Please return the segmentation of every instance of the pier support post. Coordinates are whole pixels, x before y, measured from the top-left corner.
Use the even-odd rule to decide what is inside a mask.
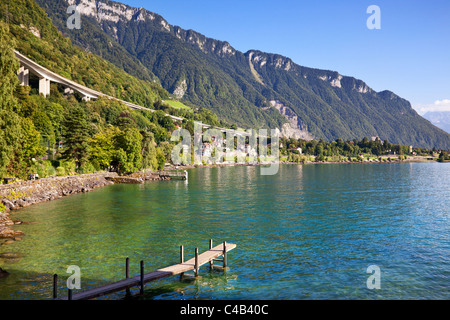
[[[213,247],[213,239],[210,239],[209,242],[209,249],[211,250]],[[209,262],[210,266],[210,270],[213,270],[213,261],[215,260],[212,260]]]
[[[183,264],[184,262],[184,247],[182,244],[180,247],[180,264]],[[184,273],[180,273],[180,281],[184,275]]]
[[[126,268],[125,266],[126,279],[130,278],[129,277],[129,259],[127,256],[126,261]],[[128,287],[126,290],[126,295],[129,296],[130,294],[130,290]]]
[[[223,244],[223,267],[224,271],[227,266],[227,256],[226,241],[224,241]]]
[[[57,297],[57,278],[58,278],[57,274],[54,274],[53,277],[53,299],[56,299]]]
[[[198,277],[199,267],[198,252],[198,248],[195,248],[195,260],[194,271],[195,277]]]
[[[144,293],[144,261],[141,261],[140,264],[140,294],[143,295]]]

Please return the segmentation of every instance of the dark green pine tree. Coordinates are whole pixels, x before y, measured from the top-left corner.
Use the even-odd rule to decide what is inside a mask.
[[[74,159],[78,170],[88,159],[89,153],[89,127],[86,114],[81,107],[74,107],[68,114],[64,122],[63,144],[65,148],[62,154],[65,159]]]

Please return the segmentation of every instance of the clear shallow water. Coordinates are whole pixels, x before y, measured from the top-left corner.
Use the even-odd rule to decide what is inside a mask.
[[[152,299],[397,299],[450,299],[450,228],[448,223],[450,198],[450,165],[434,163],[406,163],[402,164],[345,164],[296,166],[284,165],[276,176],[260,176],[260,167],[234,167],[197,169],[189,171],[189,181],[150,182],[143,185],[114,185],[86,194],[76,195],[23,209],[11,216],[32,223],[15,227],[26,233],[22,240],[0,248],[0,252],[18,252],[24,255],[19,259],[0,259],[0,266],[12,274],[0,281],[0,299],[50,299],[52,290],[52,274],[60,275],[60,295],[65,293],[66,268],[70,265],[79,265],[82,275],[81,284],[84,289],[124,278],[125,257],[130,257],[130,274],[139,275],[139,261],[144,259],[146,272],[178,263],[179,245],[185,245],[185,258],[192,258],[195,246],[201,251],[208,250],[208,239],[213,238],[216,244],[225,240],[239,245],[228,256],[230,269],[226,272],[209,272],[206,266],[202,267],[198,281],[179,281],[177,276],[146,285],[146,299]],[[371,264],[381,268],[381,290],[367,290],[366,281],[370,275],[366,271]],[[124,293],[103,297],[109,299],[123,298]]]

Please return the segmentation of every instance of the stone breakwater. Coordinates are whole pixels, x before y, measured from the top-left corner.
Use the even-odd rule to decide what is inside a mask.
[[[89,192],[97,188],[115,183],[109,179],[116,177],[117,173],[96,173],[73,176],[48,178],[30,181],[24,181],[6,185],[0,185],[0,201],[6,209],[6,212],[0,214],[0,238],[13,238],[23,236],[23,232],[16,230],[12,230],[10,227],[21,222],[10,220],[9,214],[11,210],[16,210],[30,205],[53,200],[73,194]]]

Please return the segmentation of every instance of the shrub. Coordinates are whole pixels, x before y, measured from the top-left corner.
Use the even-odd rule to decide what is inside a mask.
[[[64,160],[66,161],[62,161],[61,166],[64,168],[66,176],[67,175],[74,175],[76,172],[76,164],[74,160]]]
[[[89,162],[85,162],[79,169],[79,173],[83,174],[94,173],[92,172],[96,171],[95,167]]]
[[[64,176],[66,175],[66,171],[65,171],[64,167],[59,166],[59,167],[56,168],[56,172],[57,176]]]
[[[45,161],[38,161],[34,163],[32,169],[33,173],[37,173],[39,176],[39,178],[45,178],[55,174],[56,173],[55,169],[52,165],[51,161],[43,160]]]

